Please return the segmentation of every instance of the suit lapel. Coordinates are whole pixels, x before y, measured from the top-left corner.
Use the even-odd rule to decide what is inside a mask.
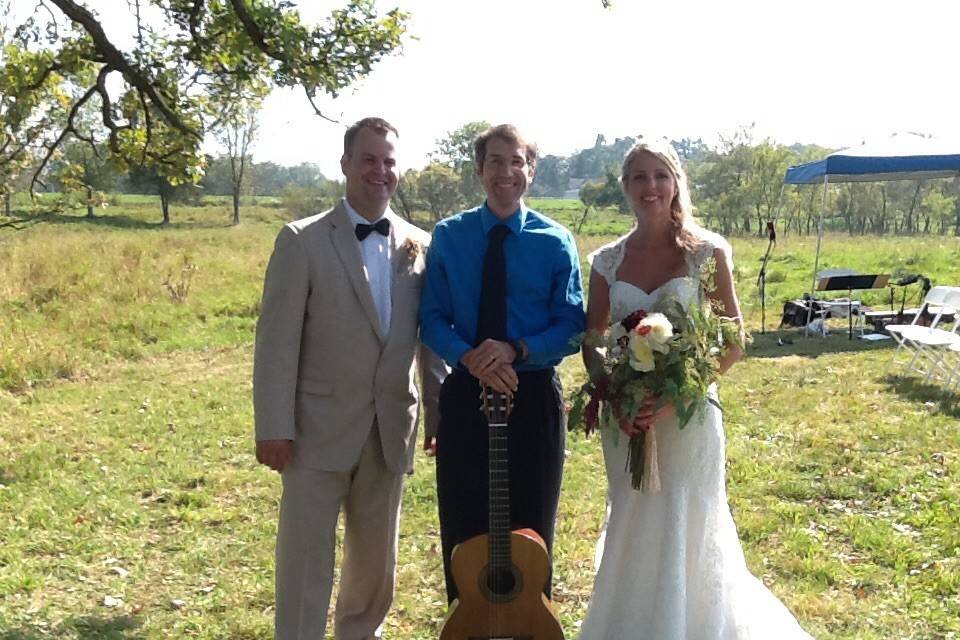
[[[379,317],[364,270],[360,249],[349,216],[341,201],[335,209],[331,217],[331,228],[332,243],[336,250],[347,274],[353,288],[369,320],[381,342],[385,342],[386,337],[382,331]]]
[[[401,297],[408,288],[405,284],[406,279],[410,277],[407,267],[409,263],[409,257],[405,243],[408,237],[405,222],[392,212],[388,214],[393,232],[391,236],[392,249],[391,260],[391,304],[392,308],[391,319],[391,326],[397,322],[399,315],[397,311],[405,302]]]

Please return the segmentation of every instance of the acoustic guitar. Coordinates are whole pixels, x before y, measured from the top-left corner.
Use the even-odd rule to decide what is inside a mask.
[[[549,576],[549,555],[542,537],[531,529],[511,531],[507,437],[507,424],[511,406],[509,397],[485,387],[482,393],[484,411],[488,420],[489,476],[489,533],[476,536],[454,547],[451,558],[451,571],[459,592],[459,598],[453,602],[441,632],[440,640],[563,640],[562,628],[543,591]]]

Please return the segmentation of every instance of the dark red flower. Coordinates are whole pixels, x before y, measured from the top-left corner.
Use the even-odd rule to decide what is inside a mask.
[[[626,331],[631,331],[648,315],[646,311],[642,310],[636,310],[621,321],[621,324]]]
[[[597,428],[599,423],[599,403],[606,400],[608,395],[608,380],[605,378],[600,378],[594,385],[590,392],[590,399],[584,410],[585,431],[588,435]]]

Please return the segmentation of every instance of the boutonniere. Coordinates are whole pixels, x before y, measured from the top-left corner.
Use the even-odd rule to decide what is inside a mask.
[[[401,246],[401,250],[404,251],[408,259],[411,263],[416,261],[417,257],[424,251],[424,244],[411,237],[408,237]]]
[[[413,271],[417,263],[418,257],[424,253],[425,249],[425,245],[421,242],[409,236],[401,245],[399,249],[403,254],[403,259],[400,264],[406,264],[408,270]]]

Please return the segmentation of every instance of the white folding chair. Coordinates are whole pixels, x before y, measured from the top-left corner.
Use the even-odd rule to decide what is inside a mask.
[[[936,328],[944,311],[944,302],[952,287],[942,286],[933,286],[928,292],[910,324],[892,324],[885,327],[890,336],[898,342],[893,358],[893,363],[897,363],[901,350],[912,351],[912,345],[906,341],[903,335],[904,331],[912,331],[917,327],[922,327],[920,320],[928,313],[932,313],[932,319],[930,327]],[[907,361],[912,363],[913,356]]]
[[[924,380],[928,382],[935,377],[949,382],[953,370],[950,347],[960,344],[960,335],[957,330],[960,326],[960,287],[948,287],[936,316],[938,322],[944,314],[952,314],[955,318],[948,330],[934,324],[929,327],[918,325],[908,325],[899,333],[904,345],[913,350],[914,354],[906,367],[924,375]]]
[[[948,347],[949,354],[948,355],[951,359],[952,363],[950,366],[950,370],[945,382],[945,386],[949,391],[955,387],[960,387],[960,343],[955,343]]]

